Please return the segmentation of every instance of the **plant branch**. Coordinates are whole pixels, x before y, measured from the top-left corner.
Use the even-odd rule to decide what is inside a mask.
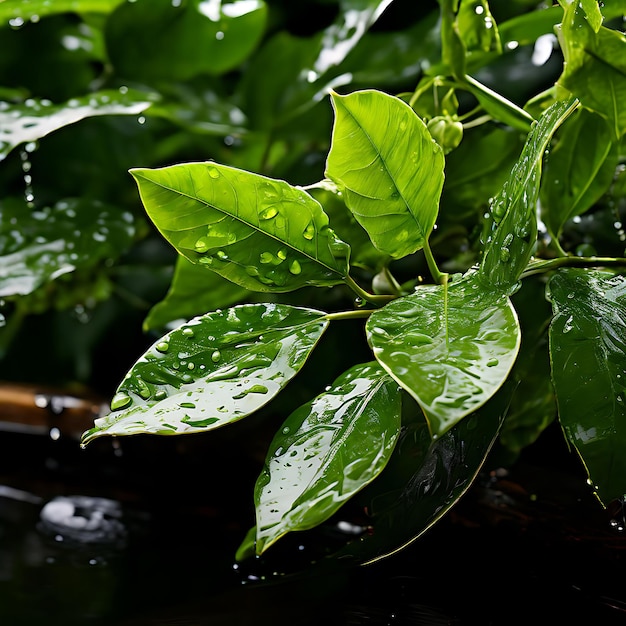
[[[359,309],[361,310],[344,311],[332,313],[328,313],[325,318],[330,321],[344,320],[357,319],[368,318],[375,309]]]
[[[427,237],[424,243],[423,250],[430,272],[434,280],[438,284],[443,284],[447,283],[448,274],[440,271],[437,265],[433,255]]]
[[[548,272],[563,267],[592,267],[609,266],[626,267],[626,258],[606,257],[588,257],[566,256],[544,261],[537,261],[529,265],[525,271],[521,275],[522,279],[532,275]]]
[[[352,290],[358,297],[364,301],[379,307],[396,298],[394,295],[382,295],[372,294],[364,290],[356,283],[352,277],[348,275],[345,278],[345,284],[352,289]]]

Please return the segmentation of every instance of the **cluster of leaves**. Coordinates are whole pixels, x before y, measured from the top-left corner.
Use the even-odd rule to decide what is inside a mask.
[[[288,23],[288,10],[270,2],[239,0],[230,3],[189,1],[75,2],[56,10],[85,11],[76,33],[93,37],[89,48],[105,66],[101,79],[108,89],[62,102],[23,100],[15,90],[3,111],[11,122],[3,144],[5,153],[87,116],[127,114],[153,123],[156,151],[131,173],[150,221],[178,254],[170,290],[144,320],[145,330],[166,330],[130,369],[111,401],[111,412],[84,435],[83,444],[105,435],[202,433],[238,421],[266,407],[298,373],[331,325],[362,324],[370,360],[356,359],[312,400],[294,410],[276,432],[255,489],[256,523],[238,554],[262,553],[288,532],[309,529],[330,519],[348,499],[362,498],[367,505],[369,531],[340,550],[363,562],[390,553],[420,535],[450,509],[470,486],[496,441],[515,453],[535,440],[557,414],[568,442],[578,451],[599,500],[605,504],[625,494],[626,287],[623,231],[626,110],[624,3],[568,2],[545,8],[475,0],[442,0],[399,28],[389,17],[400,3],[348,0],[337,2],[327,23],[302,36],[276,25],[277,15]],[[33,292],[58,276],[53,262],[42,263],[35,242],[70,273],[69,238],[63,246],[33,230],[33,242],[7,238],[7,250],[24,268],[0,277]],[[10,22],[45,16],[49,3],[32,1],[0,5]],[[205,151],[196,138],[212,138],[210,159],[193,157]],[[123,233],[132,239],[130,225],[141,217],[132,212]],[[329,91],[335,117],[327,120]],[[167,39],[156,36],[167,23]],[[126,81],[111,92],[110,82]]]

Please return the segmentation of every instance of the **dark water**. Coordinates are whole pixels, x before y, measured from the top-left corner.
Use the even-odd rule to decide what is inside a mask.
[[[397,625],[509,626],[519,624],[626,624],[626,542],[588,492],[567,474],[522,462],[508,473],[486,475],[448,517],[403,553],[366,567],[329,563],[309,565],[317,540],[293,535],[273,560],[257,560],[234,567],[233,554],[252,522],[251,494],[260,458],[254,449],[235,455],[229,442],[216,438],[131,438],[115,449],[107,439],[82,452],[75,441],[4,433],[0,437],[0,624],[4,626],[106,625],[117,626],[182,626],[255,624]]]

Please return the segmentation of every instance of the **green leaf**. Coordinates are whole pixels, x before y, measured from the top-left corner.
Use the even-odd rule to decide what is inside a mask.
[[[32,293],[40,286],[77,270],[96,267],[106,261],[117,258],[131,245],[135,232],[134,218],[131,214],[116,207],[86,200],[70,199],[58,202],[53,206],[34,211],[25,205],[24,200],[7,200],[0,203],[0,297],[24,296]]]
[[[602,25],[603,17],[598,1],[599,0],[580,0],[579,5],[585,13],[585,18],[588,23],[592,27],[593,31],[597,33]]]
[[[565,60],[563,73],[557,82],[559,86],[574,94],[584,106],[596,112],[607,119],[615,139],[619,139],[626,131],[626,34],[600,26],[596,33],[586,18],[586,14],[575,1],[566,7],[564,19],[559,32],[561,46]]]
[[[467,54],[470,55],[474,52],[492,52],[501,53],[502,49],[497,25],[491,13],[488,2],[484,0],[461,0],[456,19],[456,25]]]
[[[71,12],[80,14],[87,13],[93,13],[108,14],[118,5],[126,0],[8,0],[0,4],[0,27],[7,21],[17,19],[22,21],[6,25],[18,26],[30,21],[36,22],[41,18],[52,15]]]
[[[557,101],[544,112],[529,134],[519,159],[512,169],[509,177],[491,203],[491,214],[492,218],[491,231],[487,236],[483,259],[479,271],[479,279],[488,287],[509,291],[514,287],[529,261],[535,246],[537,234],[537,204],[544,154],[553,134],[565,119],[573,112],[577,105],[577,101],[573,99]]]
[[[390,461],[385,470],[357,499],[368,514],[366,521],[368,530],[333,556],[346,563],[351,558],[360,563],[366,564],[394,554],[418,539],[453,507],[473,483],[498,435],[514,386],[506,384],[487,404],[452,428],[437,440],[432,442],[428,428],[423,420],[413,421],[404,427]]]
[[[164,299],[153,306],[145,320],[143,326],[145,331],[165,328],[169,324],[178,320],[184,321],[214,309],[227,307],[244,299],[249,291],[236,285],[213,272],[209,272],[202,266],[192,263],[182,256],[178,256],[171,285]]]
[[[626,280],[623,276],[615,276],[608,272],[577,269],[560,270],[550,281],[548,294],[553,306],[554,316],[549,332],[552,378],[556,393],[560,421],[568,440],[581,456],[598,497],[605,504],[626,494],[626,459],[624,452],[626,445]]]
[[[403,257],[422,248],[435,223],[444,177],[444,157],[441,149],[432,138],[425,125],[409,106],[399,99],[377,91],[366,90],[343,96],[332,94],[335,116],[331,148],[327,159],[326,176],[335,182],[342,193],[346,204],[366,231],[378,249],[396,258]]]
[[[170,435],[208,431],[242,419],[268,403],[298,372],[328,325],[324,312],[278,304],[248,304],[210,313],[196,318],[163,336],[134,365],[120,385],[111,403],[112,413],[95,421],[95,427],[83,435],[83,445],[102,435],[129,435],[143,433]]]
[[[401,397],[397,384],[374,362],[354,366],[335,380],[329,389],[292,413],[271,443],[267,455],[264,469],[256,483],[255,494],[257,524],[256,551],[261,554],[287,532],[312,528],[330,517],[343,503],[375,478],[385,466],[393,450],[400,429]]]
[[[367,338],[378,361],[417,401],[424,411],[433,436],[441,436],[463,418],[483,405],[505,381],[515,361],[520,343],[520,331],[515,310],[507,296],[482,289],[474,277],[449,285],[419,286],[415,293],[395,300],[372,313],[366,324]]]
[[[619,159],[619,151],[612,141],[611,133],[604,119],[598,115],[582,108],[563,125],[558,134],[556,146],[552,148],[545,167],[540,194],[542,218],[552,236],[558,238],[565,221],[583,213],[598,201],[611,185]]]
[[[192,262],[201,264],[244,288],[257,291],[287,292],[306,285],[327,286],[342,283],[348,272],[349,246],[338,239],[328,225],[328,218],[317,201],[304,191],[287,183],[211,162],[182,164],[159,169],[136,169],[130,170],[138,185],[141,197],[148,214],[165,238],[184,256]]]
[[[530,12],[519,15],[499,24],[499,30],[500,36],[503,46],[506,50],[513,50],[520,46],[533,45],[540,36],[547,34],[553,34],[555,26],[562,21],[563,11],[561,7],[557,5],[538,9]]]
[[[152,94],[124,87],[119,90],[103,90],[89,95],[71,99],[62,104],[54,104],[48,99],[29,99],[21,104],[13,104],[6,102],[0,102],[0,127],[2,131],[0,138],[0,161],[4,159],[11,150],[23,143],[36,141],[59,129],[89,117],[109,115],[137,115],[150,107],[157,97]]]
[[[107,23],[106,38],[111,60],[118,75],[138,80],[169,82],[173,80],[187,80],[199,74],[220,75],[239,66],[253,52],[265,31],[267,8],[263,0],[236,0],[232,2],[210,2],[199,0],[189,0],[178,4],[168,0],[137,0],[123,4],[112,14]]]

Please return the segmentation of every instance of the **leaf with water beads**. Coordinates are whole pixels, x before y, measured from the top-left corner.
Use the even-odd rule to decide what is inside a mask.
[[[14,148],[23,143],[34,142],[55,131],[86,118],[107,115],[138,115],[150,107],[157,100],[155,95],[122,86],[119,90],[103,90],[89,95],[71,99],[59,105],[44,99],[29,99],[22,103],[16,104],[0,101],[0,161],[4,159]]]
[[[62,13],[95,14],[108,14],[118,5],[127,0],[22,0],[10,2],[0,2],[0,22],[8,22],[11,27],[18,28],[30,21],[34,23],[38,22],[41,18]]]
[[[200,264],[244,288],[256,291],[287,292],[307,285],[326,286],[343,283],[348,271],[349,246],[338,238],[329,227],[329,221],[320,204],[305,191],[281,181],[211,162],[182,164],[158,169],[136,169],[130,170],[138,185],[141,197],[148,214],[162,234],[181,254],[194,263]]]
[[[141,433],[172,435],[207,431],[244,418],[268,403],[298,372],[328,325],[324,313],[316,310],[276,304],[246,304],[197,317],[162,337],[133,366],[120,385],[111,403],[112,413],[95,421],[95,427],[83,434],[83,444],[103,435],[129,435]]]
[[[626,279],[608,272],[577,269],[565,269],[555,274],[550,281],[548,295],[553,307],[554,315],[549,334],[552,378],[556,395],[560,422],[567,438],[581,456],[597,495],[605,504],[626,494],[626,458],[623,452],[626,447]]]
[[[377,249],[397,259],[422,248],[435,223],[444,179],[444,159],[442,150],[432,138],[425,125],[412,109],[400,99],[372,90],[365,90],[345,96],[332,94],[335,116],[331,149],[327,158],[326,176],[335,182],[342,193],[346,204],[369,235]]]
[[[73,272],[95,268],[104,261],[117,258],[131,245],[135,232],[134,216],[118,207],[81,199],[69,199],[60,201],[51,207],[45,207],[34,211],[26,206],[24,199],[6,198],[0,205],[0,297],[27,296],[43,285]]]
[[[256,537],[256,550],[259,555],[288,532],[312,528],[330,517],[347,500],[373,480],[383,469],[389,460],[399,433],[401,414],[401,394],[397,385],[376,362],[355,365],[345,372],[323,393],[291,414],[270,444],[264,469],[256,483],[255,494],[257,524]]]
[[[490,399],[505,381],[516,359],[520,344],[520,329],[516,314],[508,296],[485,291],[474,277],[451,284],[448,288],[439,285],[418,287],[415,293],[398,299],[373,312],[366,324],[367,337],[377,359],[389,374],[415,398],[424,411],[433,436],[441,436],[463,418],[477,409]]]

